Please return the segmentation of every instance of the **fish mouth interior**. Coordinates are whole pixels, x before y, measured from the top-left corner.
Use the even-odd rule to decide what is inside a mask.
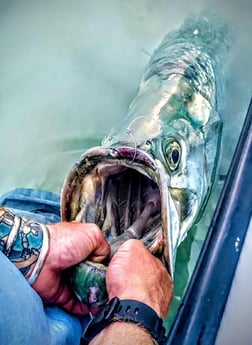
[[[160,191],[157,183],[144,169],[131,165],[123,160],[119,161],[115,162],[117,163],[102,161],[95,165],[91,171],[84,176],[80,190],[78,211],[74,220],[82,222],[97,224],[102,230],[111,247],[111,257],[115,253],[120,245],[126,240],[131,238],[140,239],[149,250],[154,254],[158,256],[162,255],[162,231],[161,202]]]

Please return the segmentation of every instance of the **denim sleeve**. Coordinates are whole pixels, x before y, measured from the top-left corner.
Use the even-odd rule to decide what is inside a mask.
[[[26,188],[17,188],[0,196],[0,206],[8,208],[16,214],[20,216],[43,224],[56,223],[61,221],[60,210],[60,199],[59,195],[46,191],[32,189]]]

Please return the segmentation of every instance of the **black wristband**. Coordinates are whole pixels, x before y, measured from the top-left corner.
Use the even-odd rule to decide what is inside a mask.
[[[165,340],[165,330],[162,319],[160,318],[154,310],[147,305],[141,302],[133,300],[119,300],[119,298],[115,297],[100,310],[94,318],[92,318],[83,333],[80,344],[82,345],[86,345],[99,333],[106,327],[111,323],[117,320],[136,323],[146,329],[150,334],[160,345],[164,344]]]

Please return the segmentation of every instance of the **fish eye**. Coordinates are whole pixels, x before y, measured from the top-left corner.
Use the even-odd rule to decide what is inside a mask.
[[[171,141],[167,144],[165,152],[166,158],[168,164],[170,169],[173,171],[177,169],[178,168],[181,157],[181,148],[178,142],[174,140],[172,141]]]

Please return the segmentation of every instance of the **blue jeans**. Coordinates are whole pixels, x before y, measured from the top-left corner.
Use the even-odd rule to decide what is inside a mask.
[[[4,345],[29,345],[33,344],[40,345],[79,345],[81,335],[89,317],[78,318],[67,313],[57,307],[45,307],[42,302],[39,296],[30,286],[16,267],[0,252],[0,343]],[[54,223],[60,221],[60,197],[50,192],[29,189],[19,188],[0,196],[0,205],[8,208],[19,215],[43,223]]]

